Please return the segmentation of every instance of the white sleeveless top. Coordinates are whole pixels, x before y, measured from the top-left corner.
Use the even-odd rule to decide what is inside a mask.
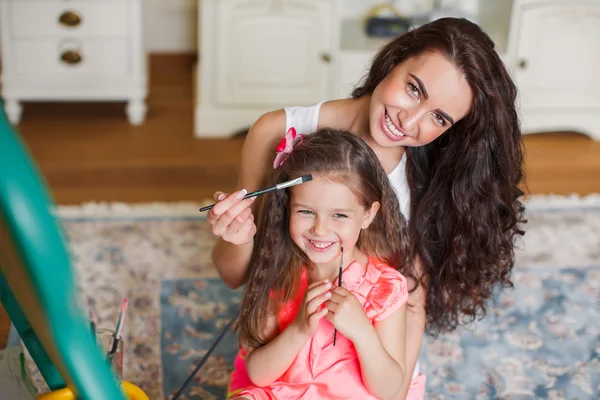
[[[324,101],[315,105],[306,107],[297,106],[284,108],[286,119],[286,133],[291,126],[295,128],[297,133],[306,135],[314,132],[317,130],[319,114],[321,106]],[[388,176],[391,184],[398,198],[400,209],[407,221],[410,216],[410,193],[406,173],[406,152],[399,163]]]
[[[318,126],[319,113],[321,106],[325,101],[323,101],[315,105],[306,107],[298,106],[284,108],[286,119],[286,126],[285,133],[289,128],[294,127],[297,133],[306,135],[315,132]],[[400,210],[408,222],[410,214],[410,193],[406,173],[406,153],[404,153],[399,163],[388,176],[391,184],[398,198]],[[419,376],[420,372],[420,367],[418,359],[412,375],[413,379]]]

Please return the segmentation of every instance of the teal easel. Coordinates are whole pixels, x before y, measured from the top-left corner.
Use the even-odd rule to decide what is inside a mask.
[[[65,245],[66,241],[61,227],[52,214],[53,205],[45,185],[21,139],[0,110],[0,299],[24,343],[51,390],[57,390],[68,386],[78,399],[93,400],[125,400],[126,396],[119,386],[91,334],[89,325],[84,314],[77,306],[75,285],[69,256]]]

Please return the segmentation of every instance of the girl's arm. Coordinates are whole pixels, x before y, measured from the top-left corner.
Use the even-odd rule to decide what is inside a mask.
[[[212,251],[213,262],[225,284],[231,288],[236,289],[244,283],[254,243],[253,236],[256,229],[252,214],[256,212],[256,206],[249,200],[241,201],[232,196],[221,201],[207,214],[207,218],[213,229],[213,233],[219,237]],[[285,133],[286,116],[284,110],[278,110],[262,115],[250,129],[244,142],[241,155],[241,163],[237,186],[238,190],[245,189],[249,192],[260,189],[264,184],[272,166],[275,155],[275,148]],[[242,238],[237,232],[243,232]]]
[[[410,382],[410,376],[406,374],[406,356],[405,352],[406,340],[406,303],[386,319],[376,322],[372,328],[363,330],[353,341],[359,358],[363,382],[370,393],[381,399],[395,399],[401,389],[405,386],[406,382]]]
[[[255,385],[260,387],[269,385],[279,379],[288,369],[310,337],[295,328],[295,324],[290,324],[283,332],[265,345],[255,349],[249,349],[247,353],[246,366],[249,378]],[[270,325],[277,325],[275,316],[273,316],[271,321],[267,323]]]
[[[305,344],[315,333],[319,326],[319,322],[328,312],[327,308],[320,306],[331,297],[329,290],[332,284],[327,280],[314,282],[309,285],[304,295],[303,301],[294,321],[289,324],[281,334],[277,335],[278,327],[275,313],[269,317],[266,324],[265,336],[269,341],[266,345],[248,351],[246,362],[248,375],[251,381],[257,386],[267,386],[281,377],[289,368]]]

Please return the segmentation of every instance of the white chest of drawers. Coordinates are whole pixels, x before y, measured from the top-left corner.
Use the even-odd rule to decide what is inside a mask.
[[[137,125],[143,123],[146,114],[147,78],[147,62],[142,40],[142,0],[0,0],[0,38],[2,42],[2,94],[5,111],[11,123],[16,124],[20,121],[23,101],[127,101],[126,111],[130,124]]]

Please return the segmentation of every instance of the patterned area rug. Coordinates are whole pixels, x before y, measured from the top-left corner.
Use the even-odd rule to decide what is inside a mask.
[[[429,399],[539,399],[598,399],[600,391],[600,195],[582,198],[536,197],[529,202],[527,234],[519,245],[517,265],[513,276],[516,288],[496,295],[489,305],[488,316],[481,321],[436,339],[427,337],[421,352],[422,371],[428,376],[427,389]],[[223,327],[237,311],[241,293],[227,289],[220,281],[211,262],[211,248],[214,240],[207,223],[196,212],[198,204],[125,206],[117,204],[103,205],[88,204],[81,207],[58,207],[68,235],[83,295],[92,295],[98,304],[102,327],[114,327],[122,298],[128,295],[130,302],[125,328],[126,332],[124,378],[139,385],[154,400],[167,399],[179,388]],[[218,347],[181,399],[223,399],[235,352],[236,339],[229,334]]]

